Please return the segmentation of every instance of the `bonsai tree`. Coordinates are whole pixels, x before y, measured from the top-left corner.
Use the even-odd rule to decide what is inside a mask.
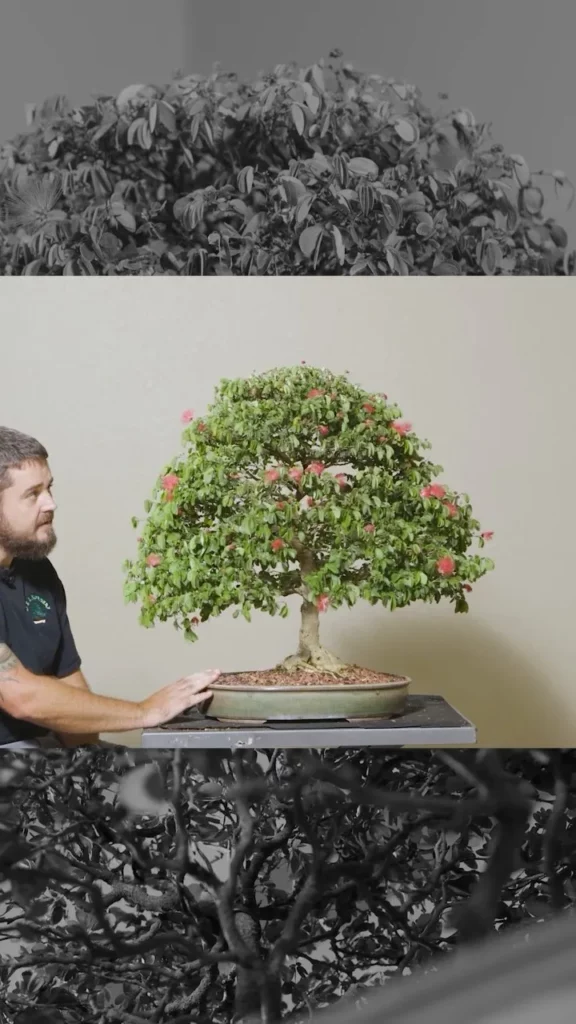
[[[480,939],[519,924],[526,940],[539,921],[575,904],[574,821],[575,751],[455,751],[361,751],[303,757],[302,752],[260,757],[245,751],[221,763],[217,778],[180,751],[126,751],[125,755],[94,749],[5,755],[2,762],[0,841],[0,974],[2,1019],[15,1024],[80,1024],[91,1019],[114,1024],[268,1021],[308,1022],[312,1011],[350,995],[348,1020],[355,1017],[352,999],[366,992],[360,986],[384,984],[420,966],[432,970],[467,939]]]
[[[302,598],[298,648],[279,666],[287,671],[318,670],[337,676],[346,674],[346,666],[322,644],[319,632],[320,613],[362,600],[393,610],[415,602],[449,600],[457,612],[467,612],[470,586],[494,566],[491,561],[469,550],[474,543],[481,549],[492,534],[482,530],[473,515],[468,497],[435,480],[441,469],[423,455],[431,444],[420,440],[387,395],[369,393],[340,375],[303,364],[237,380],[222,380],[206,416],[195,419],[191,409],[184,413],[183,450],[162,470],[148,503],[136,560],[126,562],[125,599],[141,602],[141,623],[145,626],[170,619],[194,642],[198,625],[230,608],[250,621],[252,609],[287,616],[290,595]]]
[[[549,181],[556,190],[573,188],[562,171],[530,170],[521,154],[507,154],[469,110],[446,106],[430,110],[417,87],[355,70],[334,50],[327,61],[308,67],[281,65],[248,84],[229,73],[181,76],[166,86],[129,85],[117,97],[103,96],[76,110],[62,97],[52,98],[31,111],[29,130],[4,145],[0,153],[0,273],[43,275],[217,275],[571,275],[575,264],[564,228],[546,215],[542,183]]]

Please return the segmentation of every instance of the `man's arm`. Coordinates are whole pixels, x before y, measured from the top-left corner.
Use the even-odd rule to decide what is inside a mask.
[[[146,714],[142,704],[94,695],[76,679],[72,684],[76,698],[71,700],[71,684],[55,677],[35,675],[27,670],[6,644],[0,643],[0,707],[14,718],[33,723],[58,733],[82,736],[103,731],[128,731],[146,726]]]
[[[209,688],[221,674],[219,670],[210,670],[183,677],[155,692],[141,702],[132,702],[96,695],[82,685],[70,685],[56,677],[35,675],[27,670],[7,645],[0,642],[0,708],[14,718],[42,726],[57,733],[78,736],[103,732],[120,732],[157,726],[171,720],[187,709],[206,702],[213,696]]]
[[[58,732],[58,737],[65,747],[72,747],[98,744],[101,736],[97,733],[73,734]],[[67,685],[86,691],[91,692],[89,685],[81,669],[79,669],[65,677],[59,677],[59,681]]]

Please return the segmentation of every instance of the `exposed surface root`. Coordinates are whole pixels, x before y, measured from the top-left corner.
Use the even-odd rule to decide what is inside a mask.
[[[338,679],[346,676],[348,666],[329,651],[320,647],[317,651],[290,655],[276,667],[280,670],[290,673],[305,672],[316,674],[320,672]]]

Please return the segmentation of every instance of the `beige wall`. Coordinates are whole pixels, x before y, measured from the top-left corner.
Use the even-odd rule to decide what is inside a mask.
[[[496,531],[491,551],[498,568],[476,586],[469,616],[455,616],[450,607],[415,606],[392,615],[363,605],[326,616],[326,640],[344,658],[412,676],[416,691],[442,693],[478,724],[481,745],[576,745],[576,664],[574,517],[576,494],[573,450],[576,353],[571,333],[575,288],[555,279],[475,280],[299,279],[289,280],[17,280],[0,282],[2,367],[1,422],[36,435],[48,446],[55,475],[60,543],[53,557],[67,587],[72,623],[92,687],[105,694],[140,698],[184,673],[211,666],[230,669],[265,668],[292,650],[297,622],[256,616],[252,625],[225,616],[203,627],[201,643],[188,647],[170,624],[147,631],[138,626],[136,606],[123,606],[121,564],[136,546],[130,516],[139,514],[160,469],[179,446],[181,409],[203,410],[220,378],[300,361],[350,371],[353,380],[394,397],[420,434],[433,440],[432,457],[444,465],[446,480],[470,494],[481,524]]]

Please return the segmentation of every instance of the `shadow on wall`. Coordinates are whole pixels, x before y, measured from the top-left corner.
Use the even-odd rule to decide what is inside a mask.
[[[345,630],[340,635],[339,654],[349,661],[382,671],[401,672],[411,677],[413,692],[440,694],[471,720],[478,729],[478,747],[521,747],[572,746],[567,736],[573,725],[567,709],[553,699],[554,693],[547,678],[499,635],[477,623],[459,622],[456,628],[439,619],[431,623],[404,620],[399,616],[393,628],[379,634],[356,625],[354,632]]]

